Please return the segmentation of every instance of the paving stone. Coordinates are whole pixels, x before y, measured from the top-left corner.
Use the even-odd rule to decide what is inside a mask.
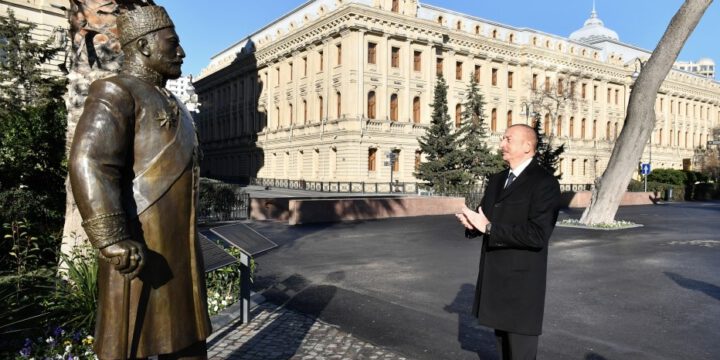
[[[250,323],[237,326],[231,324],[218,330],[218,334],[224,334],[223,338],[212,338],[209,342],[208,359],[231,360],[261,359],[266,360],[324,360],[362,360],[366,359],[379,360],[410,360],[405,357],[356,338],[334,326],[311,316],[265,302],[254,309]]]

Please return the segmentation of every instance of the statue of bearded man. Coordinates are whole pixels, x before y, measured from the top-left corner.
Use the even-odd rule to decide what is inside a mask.
[[[207,309],[204,269],[196,227],[199,173],[198,142],[192,118],[183,105],[165,89],[166,80],[180,77],[182,60],[185,56],[172,22],[165,10],[157,6],[144,6],[122,14],[117,19],[119,35],[125,56],[123,68],[117,76],[96,81],[91,85],[82,116],[79,120],[70,154],[69,167],[71,186],[89,241],[99,251],[100,263],[98,275],[99,299],[97,318],[95,350],[100,359],[141,358],[158,354],[162,358],[207,358],[205,341],[211,330]]]

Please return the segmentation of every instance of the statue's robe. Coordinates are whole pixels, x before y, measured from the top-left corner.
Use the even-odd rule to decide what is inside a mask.
[[[109,229],[112,235],[139,241],[146,246],[145,268],[131,283],[128,334],[120,334],[123,320],[123,276],[108,262],[100,260],[98,276],[99,290],[95,350],[101,359],[115,359],[121,356],[121,336],[128,336],[128,353],[130,357],[144,357],[175,352],[207,338],[211,330],[207,307],[204,267],[196,227],[196,206],[198,199],[199,168],[198,163],[198,141],[192,118],[184,106],[165,90],[131,75],[121,74],[111,78],[95,81],[91,86],[82,115],[78,123],[70,156],[69,170],[74,197],[84,221],[122,214],[125,224],[111,224],[117,229]],[[88,232],[91,243],[103,242]]]

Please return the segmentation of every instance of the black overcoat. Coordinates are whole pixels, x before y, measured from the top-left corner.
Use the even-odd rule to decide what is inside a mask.
[[[560,193],[558,181],[549,173],[533,160],[508,188],[504,189],[509,169],[494,175],[490,178],[480,206],[492,224],[490,235],[484,235],[473,312],[481,324],[496,329],[524,335],[541,335],[546,285],[548,242],[556,222],[559,209]]]

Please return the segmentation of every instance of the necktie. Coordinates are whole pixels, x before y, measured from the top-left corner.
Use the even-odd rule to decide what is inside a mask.
[[[509,172],[509,174],[504,188],[506,189],[509,187],[516,177],[513,172]]]

